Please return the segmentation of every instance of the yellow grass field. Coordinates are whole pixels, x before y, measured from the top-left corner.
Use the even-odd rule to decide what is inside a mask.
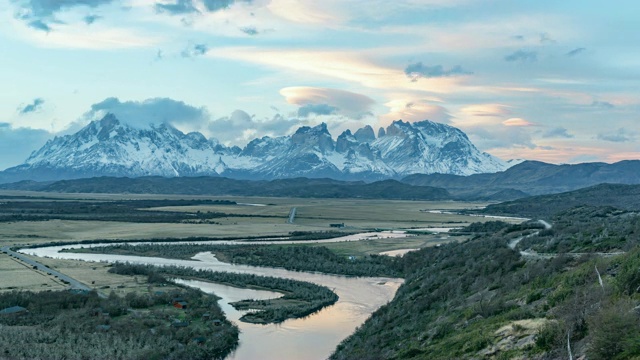
[[[35,270],[23,263],[5,254],[0,253],[0,292],[5,291],[10,291],[18,289],[35,291],[52,290],[57,290],[64,289],[66,286],[52,277],[40,271]]]
[[[286,235],[293,231],[315,231],[338,230],[329,224],[345,223],[344,231],[353,232],[381,229],[410,229],[436,227],[461,227],[471,222],[492,220],[459,215],[430,213],[429,210],[451,211],[484,207],[485,203],[439,202],[382,200],[340,199],[183,196],[176,195],[84,194],[68,194],[17,192],[0,192],[0,194],[43,197],[62,202],[71,199],[107,201],[133,199],[206,199],[235,201],[240,205],[208,205],[154,208],[148,211],[213,212],[223,212],[230,216],[212,219],[216,223],[142,223],[62,220],[9,222],[0,224],[0,246],[10,245],[21,246],[42,243],[104,239],[120,239],[124,240],[166,238],[209,237],[235,237],[277,235]],[[108,265],[53,259],[37,259],[43,263],[107,293],[112,290],[117,292],[140,291],[144,280],[107,273]],[[449,241],[456,241],[464,238],[451,238],[443,234],[432,234],[399,239],[370,240],[348,243],[324,244],[339,254],[359,255],[379,253],[383,251],[430,246]],[[0,291],[16,288],[35,290],[63,288],[55,279],[32,269],[5,255],[0,253]],[[289,212],[294,206],[297,210],[294,224],[287,223]]]

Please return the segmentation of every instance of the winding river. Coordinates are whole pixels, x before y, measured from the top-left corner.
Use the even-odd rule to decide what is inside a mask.
[[[369,317],[371,313],[392,299],[403,280],[391,278],[347,277],[322,274],[290,271],[279,268],[256,267],[243,265],[235,265],[218,261],[213,254],[207,252],[198,254],[190,260],[180,260],[148,257],[98,254],[59,252],[63,249],[110,245],[108,244],[94,244],[90,245],[68,245],[19,250],[23,253],[43,257],[100,262],[127,262],[160,266],[173,265],[227,272],[243,273],[286,278],[309,282],[329,287],[340,297],[337,303],[305,318],[288,320],[280,324],[262,325],[245,323],[238,321],[244,312],[235,310],[228,303],[247,298],[263,299],[277,297],[281,294],[270,292],[236,288],[202,281],[180,280],[183,284],[199,288],[206,292],[213,293],[222,298],[219,303],[230,320],[235,322],[241,330],[239,347],[227,358],[232,360],[277,359],[326,359],[340,342],[350,334]],[[402,237],[407,235],[400,232],[386,233],[361,234],[344,238],[324,240],[318,242],[353,241],[369,239],[373,237]],[[246,244],[251,242],[239,242]]]

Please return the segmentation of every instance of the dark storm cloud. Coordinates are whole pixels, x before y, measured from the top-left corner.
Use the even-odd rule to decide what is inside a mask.
[[[407,76],[412,80],[410,81],[416,81],[420,78],[448,77],[452,76],[469,75],[473,73],[464,69],[459,65],[457,65],[449,69],[445,69],[442,65],[432,65],[434,66],[425,65],[421,62],[416,62],[418,63],[411,64],[406,67],[404,71]]]
[[[533,51],[518,50],[513,53],[508,55],[504,57],[504,60],[510,62],[518,62],[516,61],[523,62],[533,62],[537,61],[537,52]]]
[[[29,104],[22,106],[18,108],[18,111],[20,115],[31,113],[40,110],[45,101],[41,98],[36,98]]]

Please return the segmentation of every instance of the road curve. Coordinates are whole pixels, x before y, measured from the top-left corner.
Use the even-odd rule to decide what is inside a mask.
[[[541,231],[535,231],[537,232],[524,236],[522,236],[518,238],[512,240],[508,243],[508,247],[514,251],[519,242],[525,238],[531,237],[537,235]],[[548,230],[552,228],[551,224],[544,220],[537,220],[540,224],[544,226],[545,230]],[[532,256],[532,254],[528,252],[524,251],[519,252],[523,256]]]

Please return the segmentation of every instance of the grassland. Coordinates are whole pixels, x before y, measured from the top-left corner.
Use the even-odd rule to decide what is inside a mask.
[[[45,273],[33,269],[20,261],[0,252],[0,292],[11,291],[17,289],[33,291],[52,290],[61,290],[67,286]]]
[[[486,205],[482,203],[441,202],[378,200],[274,198],[246,197],[216,197],[161,195],[56,194],[52,193],[14,192],[0,192],[0,201],[18,201],[12,197],[21,196],[20,201],[43,201],[42,197],[64,206],[63,202],[73,200],[92,202],[102,202],[132,200],[178,200],[182,199],[235,201],[239,204],[261,204],[267,206],[231,205],[205,205],[149,208],[144,210],[161,213],[169,211],[186,213],[209,212],[223,212],[229,216],[214,219],[216,223],[146,223],[115,221],[80,220],[16,221],[3,223],[0,235],[0,245],[23,245],[64,241],[76,241],[102,239],[120,239],[124,240],[139,239],[203,237],[230,237],[280,235],[295,231],[329,231],[331,223],[345,223],[344,230],[349,232],[376,229],[403,229],[448,226],[463,226],[471,220],[467,216],[429,213],[423,210],[447,210],[477,208]],[[397,249],[399,245],[395,242],[385,244],[380,242],[370,244],[381,251]],[[286,220],[291,207],[297,207],[297,215],[293,224],[288,224]],[[417,247],[412,243],[402,247]]]
[[[37,203],[52,202],[51,209],[60,208],[68,218],[37,221],[13,221],[3,222],[0,234],[0,245],[22,246],[47,243],[105,239],[114,240],[137,240],[167,238],[211,237],[209,238],[285,235],[295,231],[319,231],[336,230],[350,233],[375,229],[409,229],[413,228],[462,226],[481,219],[458,215],[429,213],[428,210],[444,210],[473,209],[483,207],[485,203],[466,203],[447,201],[428,202],[420,201],[343,199],[241,197],[221,197],[182,195],[69,194],[5,191],[0,193],[0,203],[21,202],[24,209],[29,209]],[[83,204],[114,206],[112,202],[134,201],[138,204],[146,204],[145,201],[171,204],[201,201],[195,205],[146,207],[144,211],[166,217],[167,213],[191,214],[206,213],[223,213],[227,216],[215,218],[215,223],[200,223],[196,221],[163,223],[122,221],[73,220],[74,213],[64,206],[73,203],[80,217],[87,215],[80,212],[92,208]],[[106,265],[54,259],[37,259],[43,263],[75,278],[104,292],[112,290],[121,295],[134,291],[143,293],[149,290],[139,278],[110,274]],[[340,256],[363,256],[391,250],[410,248],[420,248],[462,238],[448,238],[444,235],[419,235],[402,239],[382,239],[308,246],[325,246]],[[34,290],[60,289],[64,287],[54,278],[40,273],[3,254],[0,258],[0,270],[12,276],[1,276],[0,290],[12,288]],[[293,224],[286,223],[289,212],[292,207],[297,208],[297,215]],[[330,227],[334,223],[344,223],[346,228],[338,229]],[[205,203],[218,200],[228,203]],[[124,208],[140,211],[125,204]]]

